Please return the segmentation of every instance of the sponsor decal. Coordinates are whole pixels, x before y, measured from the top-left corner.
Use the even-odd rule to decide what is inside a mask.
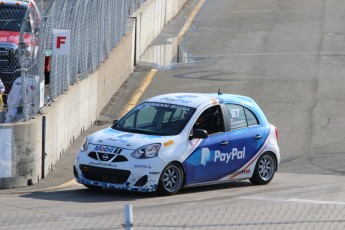
[[[160,172],[149,172],[150,175],[156,175],[160,174]]]
[[[219,150],[215,150],[214,159],[212,160],[216,163],[217,162],[222,162],[229,163],[230,160],[236,160],[244,159],[245,157],[245,148],[244,146],[242,150],[238,150],[237,148],[233,148],[232,151],[227,153],[223,153]],[[201,158],[201,162],[200,163],[204,166],[206,166],[206,163],[210,160],[211,156],[210,151],[208,148],[202,148]]]
[[[134,165],[134,168],[146,168],[150,169],[152,167],[148,165]]]
[[[123,138],[132,137],[135,135],[131,133],[127,133],[127,134],[120,135],[119,138]]]
[[[102,156],[102,160],[106,161],[109,160],[109,155],[107,154],[103,154]]]
[[[208,148],[202,148],[201,163],[203,166],[206,166],[206,162],[210,159],[210,152]]]
[[[110,163],[96,162],[90,162],[89,165],[98,166],[104,166],[108,167],[117,168],[117,165],[112,164]]]
[[[193,101],[184,100],[186,99],[180,98],[178,99],[165,97],[165,98],[160,99],[163,101],[167,101],[171,103],[181,103],[186,104],[191,102]]]
[[[127,143],[127,141],[122,139],[112,138],[110,137],[106,139],[106,141],[119,142],[123,143]]]
[[[195,95],[182,95],[180,96],[175,96],[178,98],[196,98],[200,96]]]
[[[169,141],[168,141],[162,144],[165,146],[166,147],[167,147],[174,144],[174,142],[175,141],[171,140]]]
[[[237,175],[246,174],[250,174],[251,170],[250,172],[250,169],[242,169],[244,170],[237,171],[232,173],[231,175]]]
[[[147,107],[159,107],[175,109],[182,109],[189,112],[190,108],[182,105],[169,104],[159,103],[153,103],[149,102],[151,103],[144,103],[140,105],[139,105],[134,109],[140,110]],[[186,103],[188,103],[187,100]]]
[[[94,151],[99,152],[106,152],[110,153],[115,152],[113,151],[117,148],[116,147],[108,146],[97,145],[94,149]]]
[[[217,105],[218,104],[218,100],[214,98],[211,98],[211,99],[213,105]]]

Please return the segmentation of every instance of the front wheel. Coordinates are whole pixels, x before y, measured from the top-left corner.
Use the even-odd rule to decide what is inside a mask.
[[[179,165],[175,163],[171,163],[164,169],[160,177],[159,183],[158,186],[158,192],[163,195],[171,195],[175,194],[182,188],[184,177],[184,173],[182,169]]]
[[[258,185],[263,185],[267,184],[273,179],[276,169],[276,161],[274,155],[271,153],[263,153],[265,154],[261,155],[256,165],[252,178],[249,179],[253,184]]]

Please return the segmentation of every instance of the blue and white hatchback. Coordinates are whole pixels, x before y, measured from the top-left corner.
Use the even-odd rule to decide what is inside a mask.
[[[277,129],[267,121],[265,115],[253,99],[244,96],[218,93],[214,94],[178,93],[156,96],[144,101],[138,105],[110,127],[99,131],[92,134],[85,139],[75,161],[74,174],[77,181],[89,188],[94,189],[105,187],[135,191],[151,192],[156,191],[166,195],[176,194],[181,188],[187,187],[226,182],[236,180],[248,179],[254,184],[266,184],[271,181],[279,166],[280,160],[279,148],[277,142],[278,136]]]

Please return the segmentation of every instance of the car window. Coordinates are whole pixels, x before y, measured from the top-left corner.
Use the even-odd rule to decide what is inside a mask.
[[[213,106],[205,110],[198,118],[193,127],[193,129],[202,129],[206,130],[209,135],[215,133],[224,132],[224,124],[220,106],[218,104],[217,106]]]
[[[253,126],[259,124],[257,119],[253,112],[246,108],[244,108],[247,120],[248,126]]]
[[[172,118],[172,120],[177,120],[182,119],[187,116],[188,116],[188,114],[186,110],[179,108],[177,108],[174,112]]]
[[[257,119],[253,112],[248,109],[243,107],[239,105],[231,104],[226,104],[227,111],[230,118],[230,125],[232,130],[234,129],[238,129],[250,126],[256,125],[258,124],[258,120]]]
[[[157,109],[154,107],[147,107],[140,110],[138,110],[137,113],[133,113],[125,122],[123,126],[123,127],[127,128],[138,127],[142,127],[146,125],[151,125],[152,124],[154,119],[157,112]]]
[[[0,30],[13,31],[15,31],[19,32],[21,28],[26,11],[26,8],[9,6],[4,5],[0,5]],[[31,27],[30,20],[29,20],[24,23],[26,23],[25,28],[25,32],[31,32]]]
[[[128,113],[115,124],[113,128],[117,130],[139,133],[155,135],[176,135],[180,133],[195,112],[195,108],[171,104],[159,103],[144,102],[136,107]]]
[[[226,106],[230,119],[230,123],[231,129],[237,129],[245,127],[247,127],[247,122],[245,114],[243,107],[238,105],[232,104],[227,104]]]

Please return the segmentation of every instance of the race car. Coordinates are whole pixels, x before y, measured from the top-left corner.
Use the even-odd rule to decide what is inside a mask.
[[[245,96],[220,93],[210,94],[188,93],[175,93],[156,96],[143,101],[118,120],[115,120],[112,126],[94,133],[85,138],[76,158],[73,171],[76,181],[91,189],[98,189],[104,187],[133,191],[150,192],[157,191],[164,195],[172,195],[186,187],[229,182],[229,181],[249,179],[253,184],[261,185],[269,183],[273,178],[280,165],[280,151],[278,145],[278,133],[277,128],[269,123],[261,109],[253,99]]]

